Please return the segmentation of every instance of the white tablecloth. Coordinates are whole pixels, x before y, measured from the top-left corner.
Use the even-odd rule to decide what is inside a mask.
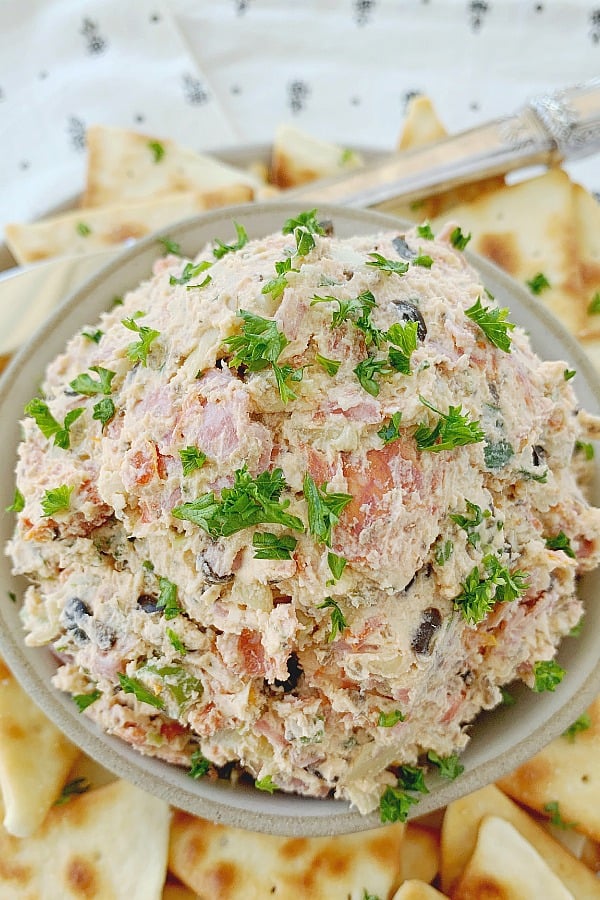
[[[392,149],[399,132],[407,100],[417,91],[431,95],[449,131],[465,128],[487,118],[512,112],[530,96],[600,75],[600,4],[592,2],[501,0],[273,0],[140,0],[128,4],[112,0],[2,0],[0,7],[0,134],[2,138],[0,177],[0,223],[34,218],[78,193],[84,181],[84,128],[98,121],[174,138],[199,150],[245,142],[270,141],[277,123],[288,120],[316,135],[346,144]],[[573,165],[572,172],[591,188],[600,191],[600,159],[596,157]]]

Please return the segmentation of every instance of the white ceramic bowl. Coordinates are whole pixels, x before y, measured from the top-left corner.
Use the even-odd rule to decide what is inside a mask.
[[[77,710],[70,697],[52,688],[49,682],[57,664],[50,650],[25,647],[18,603],[11,602],[8,591],[21,595],[25,584],[11,575],[9,559],[2,555],[0,569],[3,590],[0,597],[0,651],[23,686],[54,722],[82,749],[113,772],[178,807],[210,819],[253,830],[292,835],[336,834],[373,828],[379,824],[378,812],[364,817],[340,801],[312,799],[278,793],[271,795],[244,786],[191,779],[184,770],[156,759],[144,757],[121,740],[106,735]],[[582,579],[580,589],[587,606],[585,626],[580,637],[564,639],[558,659],[568,672],[555,693],[536,694],[520,685],[516,690],[517,704],[481,715],[472,728],[473,737],[462,758],[466,772],[452,783],[431,780],[429,792],[414,810],[418,814],[429,812],[502,776],[529,757],[569,725],[600,690],[600,621],[599,572]],[[23,407],[36,392],[45,365],[62,350],[68,338],[110,306],[113,298],[132,288],[149,275],[152,263],[165,249],[151,236],[125,252],[69,297],[14,359],[0,383],[0,418],[3,440],[0,486],[3,507],[10,504],[14,493],[14,468]],[[522,288],[489,263],[470,254],[485,283],[501,305],[511,307],[511,318],[529,331],[534,348],[543,358],[565,359],[577,372],[575,387],[581,404],[591,412],[600,411],[600,386],[598,377],[579,347],[554,318]],[[298,204],[271,203],[247,205],[215,211],[167,229],[169,236],[180,243],[184,253],[192,257],[209,239],[230,234],[232,218],[242,223],[253,238],[279,230],[283,221],[298,212]],[[322,206],[320,216],[333,219],[337,237],[405,227],[406,223],[374,212]],[[13,515],[2,515],[0,539],[3,545],[12,533]],[[600,504],[600,478],[596,471],[593,500]]]

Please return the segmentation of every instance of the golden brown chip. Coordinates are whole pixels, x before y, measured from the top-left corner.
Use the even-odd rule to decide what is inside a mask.
[[[530,900],[538,897],[547,900],[573,900],[573,895],[548,866],[539,854],[508,821],[494,816],[484,817],[480,825],[475,849],[461,877],[452,894],[453,900],[484,900],[489,897],[495,900]]]
[[[165,803],[122,781],[117,782],[72,798],[69,802],[53,808],[35,835],[20,840],[0,829],[0,896],[4,898],[34,898],[40,900],[80,900],[87,897],[96,900],[160,900],[165,882],[170,812]]]
[[[410,150],[439,140],[447,136],[447,131],[438,116],[431,99],[425,95],[419,95],[409,100],[401,133],[397,142],[398,151]]]
[[[494,786],[490,785],[451,803],[446,810],[442,831],[441,850],[441,888],[447,893],[452,894],[453,889],[475,848],[479,826],[485,816],[499,816],[508,822],[534,847],[550,868],[578,900],[600,900],[600,883],[589,869],[555,841],[526,813]]]
[[[567,827],[574,827],[595,840],[600,840],[600,698],[597,698],[588,711],[589,727],[575,732],[571,738],[559,736],[529,761],[498,782],[499,787],[515,799],[544,815],[563,821]]]
[[[277,128],[272,149],[271,182],[281,188],[291,188],[317,179],[341,174],[361,166],[364,162],[360,154],[329,142],[321,140],[291,125],[283,124]]]
[[[448,896],[441,893],[436,889],[424,881],[416,880],[410,880],[404,882],[398,890],[393,896],[392,900],[437,900]]]
[[[82,199],[82,207],[95,207],[139,202],[150,198],[157,199],[178,192],[219,195],[222,191],[227,196],[230,189],[241,185],[247,188],[248,199],[252,199],[260,181],[252,173],[226,164],[211,156],[200,154],[171,140],[149,136],[121,128],[96,125],[87,130],[87,167],[86,190]]]
[[[578,335],[584,348],[598,365],[600,358],[600,205],[594,196],[579,185],[574,185],[574,195],[578,257],[581,286],[581,304],[585,314],[584,323]]]
[[[198,896],[195,892],[193,892],[183,885],[172,883],[166,883],[163,889],[162,900],[197,900]]]
[[[4,664],[0,660],[0,787],[4,810],[4,827],[10,834],[22,837],[32,834],[43,821],[52,805],[59,796],[72,766],[79,754],[78,750],[54,725],[25,693]]]
[[[337,897],[362,896],[363,890],[380,897],[387,897],[399,884],[400,857],[404,826],[399,824],[363,833],[333,837],[314,838],[282,837],[250,832],[213,823],[176,811],[173,818],[169,856],[169,868],[177,878],[205,900],[259,900],[273,896],[281,900],[298,900],[304,896],[315,900],[330,900]]]
[[[440,847],[439,832],[415,823],[409,822],[406,827],[401,854],[401,875],[402,881],[417,880],[429,883],[433,881],[439,870],[440,856]]]
[[[84,254],[112,248],[133,239],[138,239],[183,219],[216,207],[250,201],[252,192],[248,186],[241,184],[203,193],[177,193],[155,199],[126,204],[120,204],[94,209],[83,209],[66,213],[31,224],[10,224],[5,227],[6,240],[15,258],[22,264],[67,254]]]

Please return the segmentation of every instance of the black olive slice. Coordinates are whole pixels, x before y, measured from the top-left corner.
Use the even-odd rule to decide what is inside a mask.
[[[392,240],[392,244],[400,257],[405,260],[413,260],[418,254],[410,248],[402,234]]]
[[[400,299],[392,301],[398,310],[401,322],[417,322],[417,336],[420,341],[424,340],[427,334],[427,328],[422,315],[415,304],[407,300]]]
[[[292,652],[288,658],[287,663],[288,672],[289,674],[287,680],[282,680],[276,679],[274,683],[277,686],[283,688],[284,692],[290,692],[296,687],[303,672],[303,670],[296,654]]]
[[[421,622],[413,636],[411,642],[411,647],[416,653],[427,654],[431,654],[430,644],[435,633],[442,623],[442,617],[439,610],[434,607],[429,607],[423,611]]]

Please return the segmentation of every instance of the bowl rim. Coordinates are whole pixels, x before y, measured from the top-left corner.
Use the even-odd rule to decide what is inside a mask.
[[[18,627],[13,631],[18,615],[14,606],[0,597],[0,650],[18,681],[41,708],[70,739],[109,770],[175,806],[213,821],[261,832],[302,836],[332,835],[373,829],[381,825],[378,811],[363,816],[343,801],[301,797],[282,793],[271,796],[246,787],[194,781],[179,767],[141,754],[120,739],[105,734],[86,717],[80,718],[69,696],[51,687],[31,653],[51,652],[43,648],[26,648]],[[298,213],[299,204],[288,201],[267,201],[223,208],[184,220],[138,241],[95,273],[65,299],[14,357],[0,380],[0,415],[28,366],[39,355],[42,370],[56,353],[44,350],[49,335],[56,333],[69,315],[75,315],[87,296],[114,278],[122,277],[152,251],[152,260],[165,252],[157,239],[162,233],[182,242],[200,228],[229,226],[232,219],[247,225],[250,219],[286,218]],[[497,738],[507,720],[506,710],[493,710],[492,733],[502,749],[491,759],[468,769],[455,782],[427,781],[433,789],[414,809],[414,816],[430,812],[493,781],[515,768],[566,728],[585,709],[600,690],[600,649],[593,667],[576,681],[569,695],[533,729],[517,730],[513,743]],[[488,283],[498,284],[549,333],[583,377],[588,395],[592,398],[595,411],[600,411],[600,378],[580,346],[546,308],[492,263],[466,251],[468,260]],[[384,213],[329,205],[319,207],[320,216],[357,223],[360,233],[409,228],[414,224]],[[13,461],[15,447],[10,444]],[[544,695],[536,695],[545,704]]]

